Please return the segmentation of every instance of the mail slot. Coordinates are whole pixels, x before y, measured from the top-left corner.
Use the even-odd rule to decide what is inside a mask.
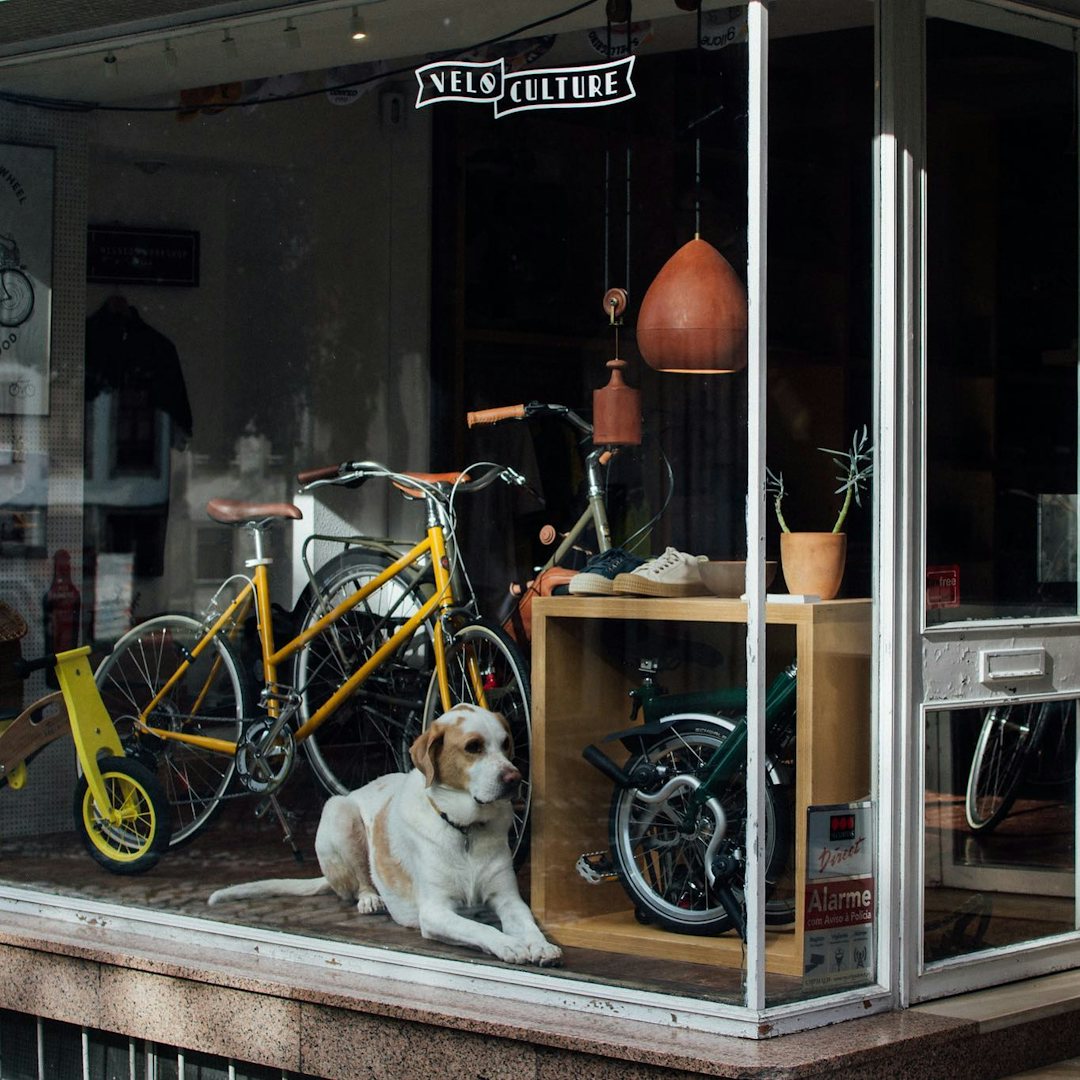
[[[988,683],[1000,681],[1043,677],[1046,673],[1047,667],[1046,650],[1042,647],[1027,647],[1015,649],[981,650],[980,655],[981,682]]]

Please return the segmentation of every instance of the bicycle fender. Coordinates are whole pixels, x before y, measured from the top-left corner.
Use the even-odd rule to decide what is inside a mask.
[[[691,719],[713,719],[718,713],[744,715],[747,705],[747,695],[744,687],[670,694],[664,693],[643,701],[643,710],[647,721],[660,721],[667,717],[682,716]]]
[[[701,722],[714,725],[725,732],[730,732],[733,726],[743,720],[741,716],[719,716],[715,714],[686,712],[668,715],[635,727],[616,732],[604,737],[600,742],[621,741],[626,750],[633,755],[645,753],[657,739],[667,734],[673,725],[685,721]],[[766,771],[772,783],[787,787],[794,782],[793,770],[767,756]]]
[[[739,721],[731,717],[721,719],[718,715],[707,713],[686,713],[670,714],[633,727],[609,734],[603,738],[601,742],[621,741],[628,751],[635,752],[639,747],[645,748],[658,738],[666,734],[672,724],[683,721],[693,721],[713,724],[729,732],[732,725]]]

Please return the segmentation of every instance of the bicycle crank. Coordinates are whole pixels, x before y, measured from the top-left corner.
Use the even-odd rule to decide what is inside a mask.
[[[295,757],[295,743],[292,733],[284,726],[274,735],[273,730],[279,723],[269,720],[257,720],[249,725],[238,744],[235,758],[237,774],[245,788],[254,794],[269,794],[277,791],[290,774]]]

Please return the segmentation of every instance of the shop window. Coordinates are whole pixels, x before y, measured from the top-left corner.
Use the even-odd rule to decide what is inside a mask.
[[[603,487],[613,539],[644,559],[673,550],[716,564],[759,559],[746,534],[748,373],[675,375],[650,368],[633,331],[644,295],[667,259],[699,233],[746,283],[751,245],[747,22],[745,8],[710,9],[711,47],[695,47],[696,19],[663,6],[633,28],[636,98],[611,108],[539,110],[497,119],[489,106],[447,104],[412,111],[413,71],[439,35],[410,43],[411,55],[378,57],[393,73],[366,64],[242,83],[222,100],[130,99],[86,117],[88,219],[199,232],[198,285],[123,282],[123,304],[172,344],[190,412],[179,409],[179,383],[165,401],[125,384],[116,395],[91,394],[85,446],[84,613],[94,612],[104,570],[122,575],[132,623],[163,611],[202,611],[219,581],[254,556],[247,533],[207,521],[209,498],[278,505],[296,498],[296,473],[332,462],[380,459],[397,469],[454,471],[475,462],[506,462],[528,481],[455,502],[457,530],[480,612],[499,627],[516,604],[507,585],[528,583],[548,552],[538,535],[564,532],[585,504],[588,444],[557,415],[469,430],[467,412],[531,401],[565,406],[586,417],[616,355],[640,394],[643,440],[620,445]],[[690,853],[674,857],[647,804],[618,798],[618,770],[632,762],[662,785],[674,769],[693,788],[705,760],[746,733],[746,619],[740,577],[704,596],[632,594],[623,610],[536,602],[531,699],[546,719],[533,727],[535,816],[519,861],[519,886],[567,957],[550,976],[737,1005],[745,1003],[746,752],[725,763],[727,843],[709,849],[710,822],[688,829]],[[768,462],[789,480],[789,519],[818,523],[835,487],[831,462],[870,421],[872,13],[828,4],[822,26],[778,13],[771,36],[769,237]],[[194,754],[146,754],[184,812],[208,789],[215,825],[163,854],[151,875],[109,876],[87,857],[65,817],[61,838],[14,843],[0,827],[4,880],[142,908],[153,900],[186,915],[440,957],[476,961],[476,952],[423,940],[385,915],[360,916],[331,897],[285,901],[205,907],[210,889],[252,878],[297,875],[282,827],[309,853],[334,764],[376,744],[380,763],[403,765],[425,709],[431,651],[424,641],[395,656],[383,682],[344,707],[366,734],[327,745],[323,758],[303,756],[286,785],[246,793]],[[848,524],[848,561],[838,602],[771,604],[764,669],[776,708],[766,714],[766,984],[769,1005],[875,983],[872,958],[806,980],[807,839],[813,810],[846,802],[856,824],[824,827],[827,844],[843,845],[869,815],[870,488]],[[304,503],[306,516],[270,536],[275,635],[282,641],[309,610],[295,605],[306,582],[299,556],[307,529],[342,529],[379,539],[420,535],[423,505],[373,482]],[[250,611],[225,630],[226,690],[199,696],[191,712],[204,728],[241,728],[247,682],[264,674]],[[524,66],[594,63],[609,29],[580,19],[564,31],[484,52]],[[662,690],[657,722],[708,709],[721,723],[664,729],[668,743],[605,738],[637,723],[629,704]],[[117,283],[94,281],[65,299],[90,313],[117,306]],[[308,708],[283,664],[273,706]],[[565,562],[581,571],[600,541],[586,528]],[[628,291],[627,311],[614,320],[603,301],[614,287]],[[360,87],[347,106],[321,90],[338,81]],[[162,636],[181,658],[192,644],[174,623]],[[765,549],[774,575],[781,555],[772,517]],[[581,754],[594,742],[615,766],[595,769]],[[34,796],[34,787],[0,794],[2,803]],[[768,591],[793,591],[782,569]],[[406,603],[425,603],[424,587],[406,593]]]

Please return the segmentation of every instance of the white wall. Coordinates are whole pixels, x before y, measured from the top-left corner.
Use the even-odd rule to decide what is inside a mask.
[[[94,116],[88,214],[92,222],[196,229],[201,235],[201,274],[198,288],[94,285],[88,290],[87,312],[119,290],[147,321],[170,338],[179,351],[193,412],[195,434],[188,450],[175,453],[169,529],[167,582],[140,582],[142,607],[192,605],[202,594],[191,587],[193,528],[203,526],[205,500],[212,495],[277,501],[291,497],[296,470],[351,458],[373,457],[401,467],[428,468],[428,349],[430,198],[430,135],[427,115],[410,113],[402,127],[388,128],[380,122],[380,91],[377,87],[349,106],[335,106],[321,95],[288,104],[269,104],[181,121],[172,114],[110,113]],[[387,520],[401,501],[371,489],[355,496],[363,527],[380,532],[400,526]],[[240,467],[238,439],[251,451]]]

